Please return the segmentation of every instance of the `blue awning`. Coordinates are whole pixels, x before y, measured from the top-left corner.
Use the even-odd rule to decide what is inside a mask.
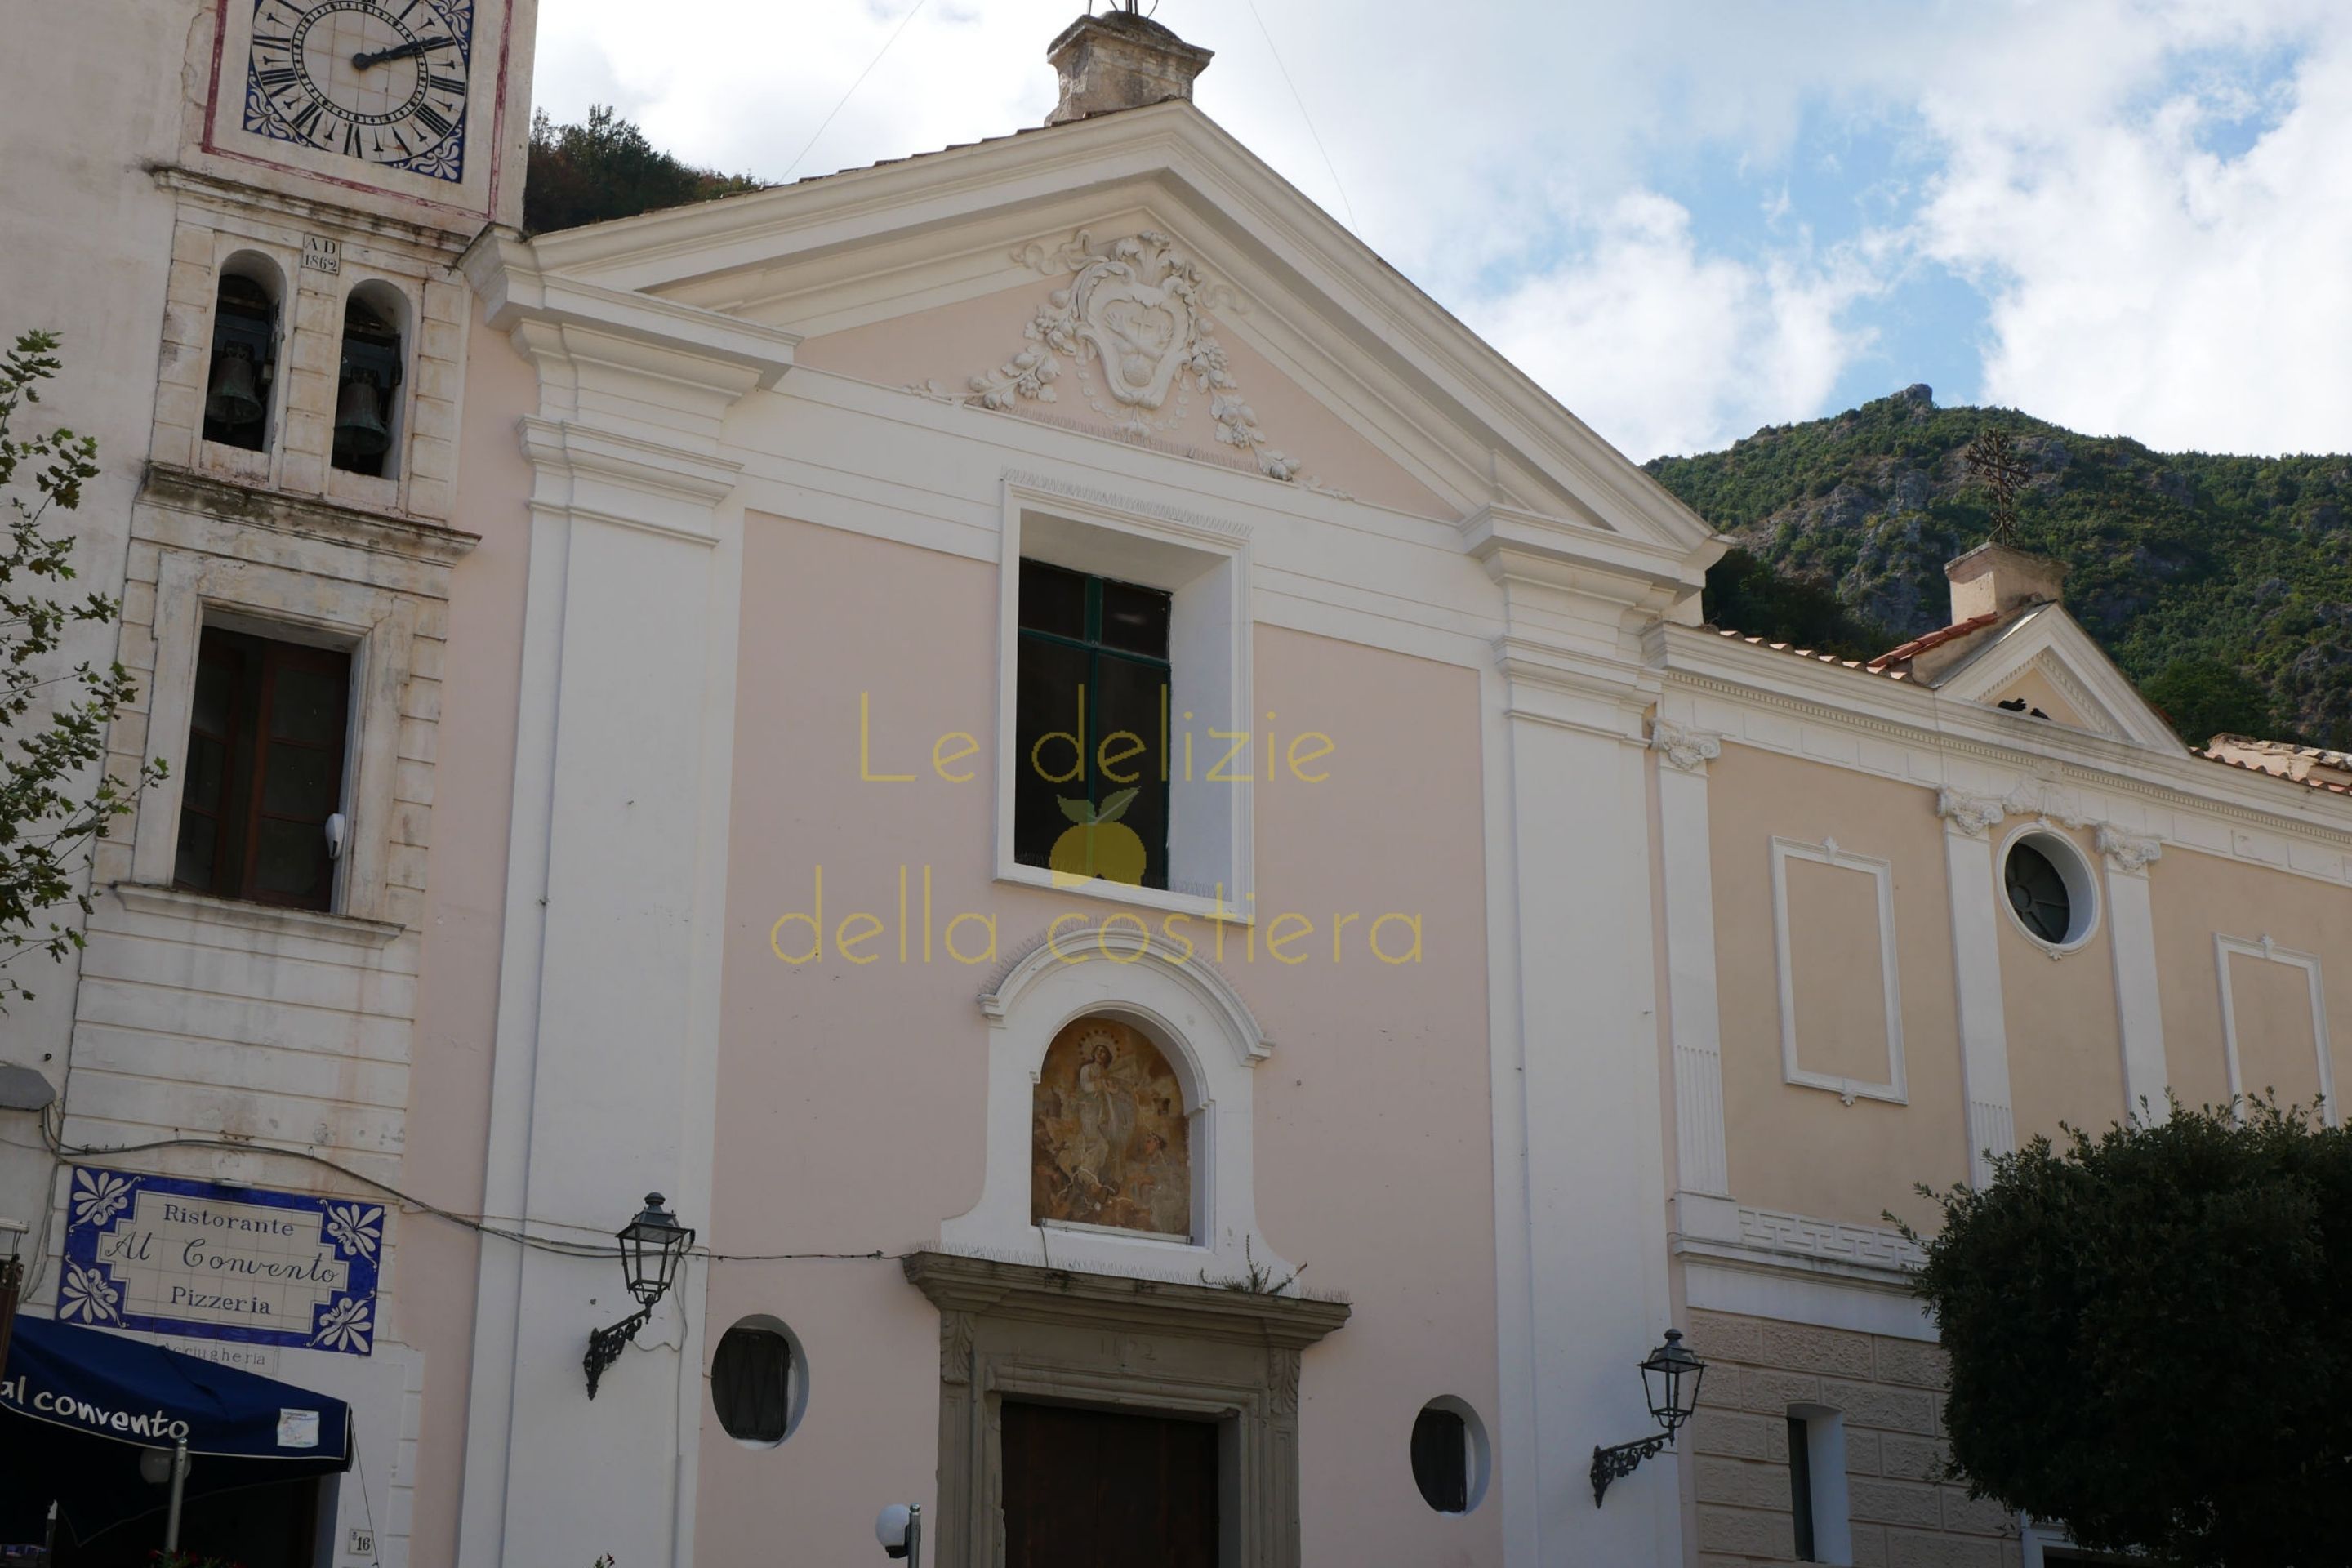
[[[14,1461],[0,1467],[0,1518],[17,1522],[56,1500],[82,1538],[162,1505],[158,1489],[139,1479],[140,1451],[171,1448],[183,1439],[196,1460],[185,1483],[190,1495],[345,1470],[352,1462],[350,1407],[339,1399],[127,1337],[44,1319],[19,1316],[16,1321],[5,1369],[0,1369],[0,1450]]]

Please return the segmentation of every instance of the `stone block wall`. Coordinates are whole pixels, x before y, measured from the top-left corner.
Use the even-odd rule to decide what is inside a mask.
[[[1837,1410],[1843,1418],[1852,1557],[1855,1568],[2017,1568],[2021,1561],[2014,1516],[1941,1479],[1948,1455],[1940,1420],[1947,1366],[1939,1348],[1921,1342],[1758,1318],[1693,1310],[1688,1342],[1708,1363],[1698,1408],[1684,1438],[1697,1485],[1697,1562],[1704,1568],[1739,1568],[1795,1561],[1786,1418],[1792,1405]]]

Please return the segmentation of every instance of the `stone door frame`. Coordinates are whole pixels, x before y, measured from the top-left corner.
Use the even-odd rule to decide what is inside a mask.
[[[936,1252],[919,1252],[902,1260],[907,1278],[940,1309],[941,1388],[936,1541],[940,1568],[1003,1568],[1002,1408],[1005,1397],[1216,1421],[1219,1426],[1220,1568],[1296,1568],[1299,1561],[1298,1436],[1300,1352],[1348,1321],[1346,1303],[1209,1286],[1079,1273]]]

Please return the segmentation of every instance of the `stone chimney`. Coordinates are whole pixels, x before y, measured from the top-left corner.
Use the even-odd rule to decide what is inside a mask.
[[[1213,51],[1189,45],[1166,27],[1132,11],[1115,9],[1103,16],[1086,16],[1066,28],[1049,47],[1048,58],[1059,76],[1060,101],[1046,124],[1057,124],[1096,114],[1175,100],[1191,100],[1192,81],[1213,59]]]
[[[1950,617],[1954,626],[1987,614],[2005,615],[2028,605],[2059,602],[2065,564],[2002,544],[1987,542],[1948,563],[1946,570],[1950,587]]]

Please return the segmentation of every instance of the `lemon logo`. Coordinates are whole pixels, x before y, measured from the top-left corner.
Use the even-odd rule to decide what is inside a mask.
[[[1060,808],[1073,825],[1059,836],[1049,856],[1049,868],[1055,887],[1074,886],[1097,878],[1139,887],[1147,868],[1147,850],[1138,833],[1118,820],[1140,791],[1135,787],[1109,795],[1099,805],[1082,798],[1059,798]]]

